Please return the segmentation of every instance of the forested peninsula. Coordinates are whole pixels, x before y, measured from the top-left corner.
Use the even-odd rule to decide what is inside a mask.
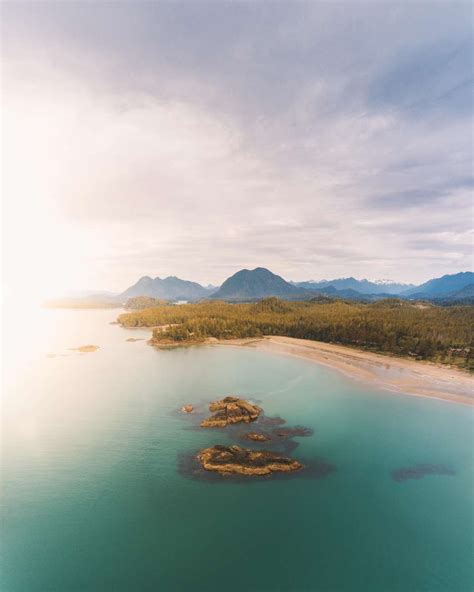
[[[266,335],[292,337],[351,346],[370,351],[454,365],[464,369],[473,370],[472,352],[474,343],[474,306],[441,307],[426,303],[388,299],[373,303],[357,303],[324,298],[303,302],[291,302],[272,297],[255,303],[231,304],[219,301],[176,306],[165,304],[119,315],[118,322],[125,327],[153,327],[152,343],[159,345],[172,345],[200,343],[209,338],[216,338],[220,340],[259,337]]]

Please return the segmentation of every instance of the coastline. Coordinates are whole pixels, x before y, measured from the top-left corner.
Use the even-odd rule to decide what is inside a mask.
[[[370,383],[380,388],[401,394],[438,399],[465,405],[474,406],[474,379],[469,374],[458,369],[433,363],[412,360],[354,349],[344,346],[288,337],[272,336],[260,338],[225,340],[209,339],[205,342],[210,345],[247,347],[291,356],[312,361],[336,369],[350,378]]]

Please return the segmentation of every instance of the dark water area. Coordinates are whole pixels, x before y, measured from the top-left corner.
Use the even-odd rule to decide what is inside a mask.
[[[19,330],[18,343],[9,343],[2,407],[1,592],[129,592],[133,591],[272,592],[467,592],[473,588],[473,412],[469,407],[380,391],[309,361],[244,348],[196,347],[158,351],[144,341],[126,342],[126,338],[147,338],[149,332],[110,325],[118,311],[63,311],[45,310],[37,324],[25,317],[26,331]],[[285,453],[302,463],[305,469],[286,475],[252,478],[205,474],[194,459],[198,450],[217,444],[236,445]],[[199,428],[199,420],[209,415],[207,403],[232,393],[259,404],[266,414],[253,424],[220,430]],[[269,434],[268,442],[244,441],[248,431]],[[101,348],[93,353],[72,352],[70,348],[96,343]],[[184,404],[192,404],[197,412],[187,415],[179,411]]]
[[[439,475],[450,476],[457,474],[452,468],[443,465],[429,464],[419,464],[412,467],[406,467],[395,470],[391,473],[394,480],[399,482],[411,479],[420,479],[428,475],[441,476]]]

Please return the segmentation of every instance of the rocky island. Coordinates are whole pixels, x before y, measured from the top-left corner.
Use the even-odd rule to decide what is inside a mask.
[[[231,396],[228,396],[223,399],[214,402],[209,405],[209,410],[215,414],[201,422],[201,427],[224,427],[230,424],[245,423],[249,423],[256,420],[262,412],[261,408],[243,399]]]
[[[90,344],[86,345],[80,346],[76,348],[69,348],[73,351],[76,351],[82,353],[88,353],[97,351],[99,348],[99,346]]]
[[[271,439],[270,437],[262,433],[252,432],[245,434],[245,438],[252,441],[259,442],[263,442],[267,441]]]
[[[273,473],[298,471],[304,467],[301,463],[293,459],[268,451],[257,451],[243,448],[236,445],[229,446],[215,445],[215,446],[204,449],[198,453],[197,458],[203,469],[220,473],[221,474],[234,474],[263,476]]]
[[[184,455],[180,462],[181,470],[198,478],[216,479],[220,476],[238,475],[259,477],[282,473],[286,474],[296,472],[306,468],[305,473],[321,477],[333,470],[332,466],[319,462],[310,462],[306,467],[296,459],[286,456],[299,444],[293,441],[294,437],[313,435],[312,429],[301,426],[281,427],[286,421],[279,417],[266,417],[261,407],[237,396],[227,396],[208,405],[212,415],[199,423],[201,428],[217,427],[226,428],[231,437],[259,444],[267,443],[265,451],[238,445],[226,445],[216,444],[194,452],[190,456]],[[182,413],[190,413],[195,409],[192,405],[186,404],[181,407]],[[250,422],[257,422],[259,429],[249,430]]]

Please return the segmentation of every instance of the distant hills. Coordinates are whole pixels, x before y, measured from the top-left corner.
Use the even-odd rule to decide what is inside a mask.
[[[265,268],[259,267],[252,270],[242,269],[226,279],[219,288],[212,286],[204,287],[198,283],[184,280],[172,276],[162,279],[145,276],[117,297],[124,302],[130,297],[144,296],[172,301],[195,301],[207,299],[235,302],[254,301],[273,296],[286,300],[309,300],[317,295],[348,300],[371,301],[395,297],[413,300],[431,300],[446,304],[452,302],[474,302],[473,288],[474,284],[474,272],[463,272],[436,278],[418,286],[388,281],[370,281],[366,279],[358,280],[352,277],[320,281],[289,282]]]
[[[451,298],[460,299],[470,298],[474,298],[474,283],[471,283],[459,290],[449,295]]]
[[[370,281],[366,279],[358,280],[352,277],[320,281],[289,282],[265,268],[259,267],[251,270],[244,268],[226,279],[219,288],[211,285],[204,287],[198,283],[171,276],[164,278],[144,276],[120,294],[104,293],[90,293],[86,296],[49,301],[47,306],[86,307],[122,306],[130,299],[141,297],[163,301],[174,302],[180,301],[193,302],[207,299],[234,302],[244,302],[255,301],[274,296],[284,300],[309,300],[330,298],[366,302],[372,302],[387,298],[396,298],[412,300],[427,300],[440,305],[461,304],[474,304],[474,272],[462,272],[433,279],[418,286],[388,281]]]
[[[473,299],[474,273],[464,272],[433,279],[418,286],[387,281],[376,282],[365,279],[359,280],[352,277],[320,281],[289,282],[265,268],[259,267],[252,270],[242,269],[231,276],[218,288],[211,286],[205,287],[195,282],[183,280],[174,276],[164,278],[144,276],[117,297],[122,301],[138,296],[144,296],[172,301],[196,301],[206,299],[218,299],[233,302],[251,301],[273,296],[288,300],[297,300],[310,299],[317,294],[351,300],[372,301],[396,296],[400,298],[437,300],[456,300]]]
[[[352,290],[362,294],[368,294],[372,295],[379,294],[399,294],[414,286],[411,284],[407,284],[392,282],[388,280],[375,282],[366,279],[358,280],[352,277],[347,278],[341,278],[333,280],[311,281],[296,282],[294,285],[306,289],[316,291],[321,291],[330,288],[334,288],[337,290]]]
[[[404,296],[423,298],[439,298],[449,296],[453,296],[458,292],[468,286],[474,284],[474,273],[470,272],[463,272],[455,274],[443,276],[432,280],[403,292]]]
[[[337,289],[332,285],[321,288],[317,290],[313,289],[312,292],[313,296],[316,294],[323,296],[348,300],[369,301],[375,301],[387,298],[399,297],[398,295],[389,293],[381,292],[375,294],[367,293],[362,293],[354,289]]]
[[[287,300],[297,300],[308,299],[312,296],[311,292],[303,288],[298,287],[288,282],[281,277],[264,268],[260,267],[252,270],[244,269],[239,271],[227,279],[222,285],[210,298],[236,302],[257,300],[271,296],[275,296]]]
[[[440,278],[436,278],[418,286],[387,281],[381,282],[372,282],[365,279],[357,280],[351,277],[329,281],[313,282],[299,282],[295,285],[329,296],[353,300],[365,300],[372,301],[395,296],[402,299],[441,301],[445,304],[452,302],[462,301],[465,303],[470,300],[474,303],[474,295],[470,286],[474,286],[474,272],[461,272],[456,274],[446,275]]]
[[[460,290],[451,293],[443,297],[433,298],[430,300],[436,304],[444,305],[457,304],[461,305],[474,304],[474,284],[469,284]]]
[[[203,299],[211,295],[214,288],[206,288],[195,282],[183,280],[174,276],[170,276],[163,279],[157,277],[153,279],[148,276],[144,276],[133,285],[118,296],[123,302],[132,297],[143,296],[147,296],[153,298],[175,301],[183,300],[187,301],[191,301]]]

